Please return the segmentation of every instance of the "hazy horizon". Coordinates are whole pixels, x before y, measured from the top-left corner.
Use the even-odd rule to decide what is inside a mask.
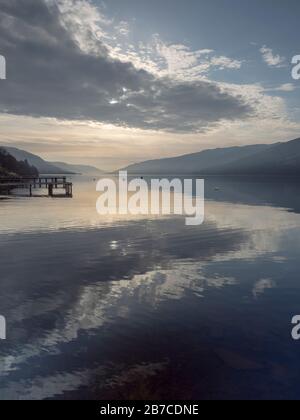
[[[196,152],[187,153],[163,156],[161,156],[151,159],[146,159],[141,158],[140,160],[132,161],[125,160],[123,165],[118,167],[106,165],[100,166],[98,163],[100,158],[93,158],[88,162],[83,160],[79,158],[71,160],[67,155],[64,160],[47,160],[47,155],[37,154],[27,148],[26,150],[13,144],[0,144],[0,147],[9,148],[14,148],[28,152],[41,158],[47,162],[55,164],[63,163],[73,165],[85,165],[97,168],[97,169],[105,171],[112,172],[124,169],[129,166],[154,160],[154,161],[166,158],[169,159],[175,158],[179,158],[184,156],[209,150],[216,150],[220,147],[211,147],[196,151]],[[266,143],[266,144],[275,145],[281,143],[287,143],[296,139],[290,139],[285,141],[277,142]],[[235,147],[237,145],[229,146],[225,145],[223,148]],[[244,145],[239,145],[236,147],[242,147],[249,146],[246,144]],[[111,158],[114,162],[115,162],[115,158]],[[252,145],[259,145],[258,143]]]
[[[93,0],[0,0],[0,285],[0,400],[97,400],[97,414],[119,414],[133,419],[135,415],[199,415],[202,400],[299,400],[300,288],[300,97],[299,0]],[[63,164],[95,166],[104,172],[82,167],[72,168]]]
[[[95,0],[26,0],[13,1],[3,0],[0,6],[1,33],[0,52],[7,61],[7,80],[0,80],[0,120],[1,126],[0,143],[24,149],[50,161],[65,161],[69,163],[93,165],[106,170],[121,168],[129,164],[162,157],[172,157],[213,148],[286,141],[299,137],[300,130],[298,101],[300,84],[291,77],[291,58],[298,53],[297,31],[300,8],[299,2],[293,0],[284,8],[279,0],[254,1],[245,5],[236,0],[218,1],[190,1],[188,7],[178,0],[149,3],[132,0],[102,2]]]

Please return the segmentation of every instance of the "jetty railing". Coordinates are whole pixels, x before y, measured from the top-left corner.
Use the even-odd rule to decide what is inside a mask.
[[[29,197],[34,197],[33,191],[39,189],[46,189],[48,197],[73,197],[73,184],[70,182],[68,182],[66,177],[40,176],[38,177],[6,177],[0,178],[0,191],[3,195],[3,193],[10,194],[12,190],[21,189],[28,190]],[[64,190],[64,194],[57,194],[56,191],[59,190]]]

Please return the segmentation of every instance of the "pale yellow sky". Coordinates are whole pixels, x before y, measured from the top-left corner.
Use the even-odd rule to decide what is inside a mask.
[[[10,22],[0,39],[1,54],[7,52],[7,80],[1,82],[0,145],[14,146],[39,155],[46,160],[72,163],[91,164],[105,170],[117,170],[129,164],[164,157],[171,157],[212,148],[293,140],[299,137],[300,129],[299,117],[300,109],[294,106],[300,88],[292,81],[287,57],[279,55],[271,48],[247,39],[238,50],[247,51],[237,57],[232,50],[218,44],[223,40],[218,37],[215,49],[211,48],[212,39],[202,39],[197,36],[192,44],[183,37],[180,43],[175,35],[167,39],[155,31],[147,33],[141,20],[128,21],[106,16],[108,10],[91,1],[83,0],[40,0],[36,12],[37,19],[32,18],[32,9],[26,10],[26,1],[22,6],[25,12],[20,14],[17,7],[10,7]],[[276,83],[265,83],[273,77]],[[24,48],[23,39],[30,50]],[[258,78],[253,78],[253,68]]]
[[[280,141],[287,141],[297,137],[299,132],[299,124],[289,123],[285,120],[272,120],[256,119],[251,121],[231,123],[225,122],[203,134],[188,134],[168,133],[118,127],[86,122],[60,122],[53,119],[9,116],[1,115],[0,120],[1,127],[0,144],[18,147],[39,155],[48,161],[63,161],[71,163],[91,164],[105,170],[113,170],[121,168],[129,164],[146,160],[197,152],[209,148],[214,148],[228,146],[240,146],[248,144],[269,143]]]

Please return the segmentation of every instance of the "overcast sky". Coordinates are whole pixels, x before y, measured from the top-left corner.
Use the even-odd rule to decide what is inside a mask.
[[[47,159],[92,164],[105,169],[116,169],[130,163],[162,156],[172,156],[217,147],[289,140],[300,136],[299,83],[291,79],[291,58],[300,53],[298,28],[300,12],[300,2],[296,0],[122,0],[0,0],[0,52],[7,60],[7,80],[0,80],[0,142],[26,149]]]

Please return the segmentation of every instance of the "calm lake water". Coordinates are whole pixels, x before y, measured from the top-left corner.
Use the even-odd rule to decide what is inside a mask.
[[[0,341],[0,399],[221,399],[300,398],[300,343],[291,339],[291,318],[300,313],[300,181],[257,180],[223,181],[213,178],[206,181],[206,222],[200,227],[187,227],[181,217],[152,218],[100,217],[95,210],[96,198],[95,183],[90,179],[74,178],[74,199],[22,198],[0,201],[0,314],[7,318],[7,341]]]

